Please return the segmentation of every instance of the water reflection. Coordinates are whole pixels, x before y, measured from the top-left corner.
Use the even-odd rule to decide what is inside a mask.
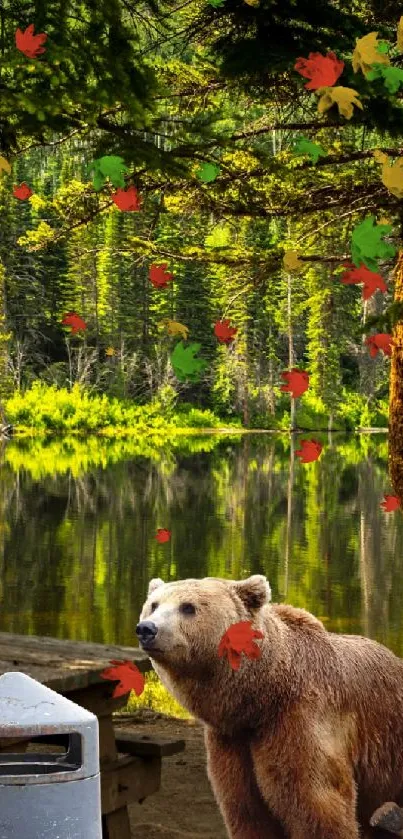
[[[319,462],[303,465],[295,454],[304,435],[292,440],[288,435],[255,434],[233,437],[214,435],[179,437],[167,443],[145,440],[57,439],[47,442],[7,442],[0,452],[0,630],[5,631],[136,645],[134,630],[150,577],[159,575],[168,581],[187,577],[219,576],[239,579],[251,573],[266,573],[273,588],[273,598],[308,608],[335,631],[367,634],[383,642],[403,656],[403,623],[401,615],[403,588],[403,516],[400,510],[386,515],[379,506],[385,492],[391,492],[387,467],[387,435],[314,435],[325,445]],[[159,545],[154,537],[159,526],[172,530],[171,542]]]

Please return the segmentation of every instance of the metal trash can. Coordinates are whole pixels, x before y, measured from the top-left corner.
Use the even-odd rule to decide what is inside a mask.
[[[23,673],[10,671],[0,677],[0,738],[35,738],[35,744],[39,744],[41,736],[49,743],[56,742],[65,748],[64,753],[41,751],[40,746],[34,752],[20,753],[0,752],[0,839],[102,839],[98,720],[96,716]]]

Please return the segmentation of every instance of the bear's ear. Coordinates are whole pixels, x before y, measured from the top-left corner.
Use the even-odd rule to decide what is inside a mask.
[[[251,609],[257,609],[271,601],[271,588],[265,576],[261,575],[254,575],[242,581],[238,581],[234,583],[236,593],[242,601],[246,608]]]
[[[164,585],[164,581],[160,578],[153,578],[149,583],[148,592],[148,596],[153,593],[156,589],[163,585]]]

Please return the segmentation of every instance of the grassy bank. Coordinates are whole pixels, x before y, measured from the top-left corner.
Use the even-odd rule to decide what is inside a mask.
[[[14,426],[17,435],[56,434],[81,434],[96,433],[109,437],[147,435],[163,436],[192,430],[229,428],[242,429],[241,418],[220,416],[208,409],[202,409],[186,403],[178,403],[175,392],[171,389],[167,389],[147,405],[140,405],[128,400],[122,401],[95,393],[76,385],[70,390],[47,385],[37,380],[26,392],[15,392],[5,403],[7,421]],[[372,404],[356,394],[346,392],[345,397],[334,416],[332,429],[348,431],[358,427],[388,428],[388,404],[386,400]],[[310,430],[325,430],[328,425],[328,412],[321,399],[307,392],[297,403],[296,421],[299,428]],[[250,428],[284,431],[290,427],[290,398],[288,394],[281,394],[278,399],[275,415],[251,411]]]

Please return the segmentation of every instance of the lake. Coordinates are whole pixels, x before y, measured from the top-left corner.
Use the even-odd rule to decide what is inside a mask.
[[[275,600],[310,609],[330,630],[368,635],[384,643],[403,657],[403,512],[386,513],[379,507],[385,493],[394,494],[388,479],[387,434],[308,434],[291,437],[287,434],[253,433],[244,435],[202,434],[176,437],[165,443],[149,439],[54,438],[6,442],[0,450],[0,630],[13,632],[137,646],[135,628],[150,578],[157,575],[168,581],[189,577],[219,576],[238,580],[256,572],[267,574]],[[304,465],[295,453],[303,440],[315,436],[324,446],[318,461]],[[171,541],[159,545],[155,537],[158,528],[170,529]]]

